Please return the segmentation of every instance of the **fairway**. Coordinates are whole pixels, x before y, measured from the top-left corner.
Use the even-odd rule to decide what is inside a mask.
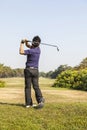
[[[40,78],[39,83],[40,81],[40,85],[44,98],[45,96],[45,105],[43,109],[35,110],[37,109],[31,108],[27,108],[27,110],[24,106],[25,101],[24,100],[24,79],[22,78],[8,78],[4,79],[1,80],[4,80],[6,83],[6,87],[4,88],[0,88],[0,130],[87,130],[87,92],[82,91],[72,90],[61,88],[63,89],[57,88],[52,88],[51,86],[54,82],[54,80],[50,79]],[[34,103],[36,103],[36,102],[33,89],[32,90],[32,95]]]

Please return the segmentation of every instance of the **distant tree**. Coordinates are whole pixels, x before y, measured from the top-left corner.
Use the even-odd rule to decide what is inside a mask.
[[[83,59],[84,60],[80,63],[79,67],[80,65],[80,68],[86,68],[87,66],[87,58]]]
[[[53,71],[50,71],[46,73],[46,77],[49,78],[51,78],[51,76],[53,73]]]
[[[39,77],[46,77],[46,73],[44,72],[40,72],[39,75]]]
[[[24,72],[23,69],[18,69],[20,68],[16,69],[12,69],[11,67],[5,66],[3,65],[5,64],[0,64],[0,78],[14,77],[23,77],[24,76]]]
[[[67,65],[60,65],[51,75],[50,77],[55,79],[57,76],[58,75],[62,72],[66,70],[72,69],[72,67]]]
[[[23,77],[24,75],[24,69],[16,68],[18,69],[13,69],[13,73],[14,77]]]
[[[3,69],[4,65],[2,64],[0,64],[0,77],[2,77]]]
[[[74,67],[74,69],[78,70],[81,69],[87,68],[87,57],[84,59],[83,59],[79,65]]]

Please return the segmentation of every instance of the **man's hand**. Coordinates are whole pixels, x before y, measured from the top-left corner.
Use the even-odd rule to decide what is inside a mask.
[[[23,40],[21,40],[21,44],[24,44],[25,41]]]
[[[27,39],[24,40],[26,47],[31,48],[31,45],[29,44]]]

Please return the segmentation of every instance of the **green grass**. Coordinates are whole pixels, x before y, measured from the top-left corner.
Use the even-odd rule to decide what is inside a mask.
[[[15,78],[11,79],[2,79],[5,80],[7,85],[6,88],[0,88],[0,94],[2,94],[0,97],[0,130],[87,130],[87,94],[86,92],[76,91],[64,89],[51,88],[51,86],[54,81],[55,80],[47,79],[40,79],[40,83],[41,89],[46,100],[46,102],[44,108],[42,109],[26,108],[22,105],[24,105],[24,96],[23,92],[24,86],[24,80],[21,78]],[[35,102],[34,93],[33,91],[32,94],[34,102]],[[6,92],[9,94],[5,97],[3,97]],[[10,95],[11,97],[13,99],[10,99]],[[15,81],[16,79],[16,83]]]

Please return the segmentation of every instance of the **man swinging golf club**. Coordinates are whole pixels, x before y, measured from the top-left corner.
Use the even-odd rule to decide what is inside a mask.
[[[27,56],[26,67],[24,70],[25,82],[25,104],[27,108],[33,106],[33,103],[31,95],[31,83],[33,86],[34,91],[35,89],[35,95],[38,105],[37,104],[36,108],[42,108],[44,105],[44,99],[42,95],[41,91],[39,87],[39,81],[38,83],[39,73],[38,69],[39,67],[38,68],[39,64],[40,50],[39,44],[40,46],[41,40],[39,36],[35,36],[32,40],[32,44],[31,46],[28,42],[28,40],[24,39],[26,40],[21,40],[21,42],[19,52],[21,55],[25,55]],[[24,44],[30,49],[24,50],[24,49]]]

